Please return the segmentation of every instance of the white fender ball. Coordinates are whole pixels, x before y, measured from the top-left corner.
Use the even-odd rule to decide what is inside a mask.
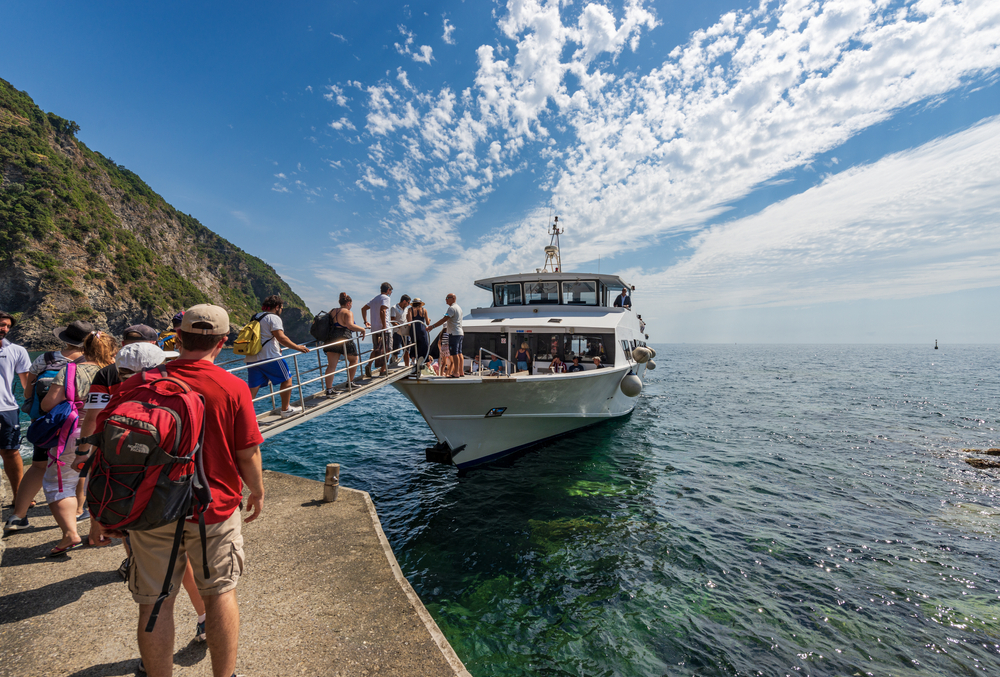
[[[651,359],[646,362],[646,368],[649,370],[654,370],[656,367],[656,363]]]
[[[620,387],[623,393],[628,397],[632,398],[636,397],[641,393],[643,385],[641,379],[633,373],[629,373],[620,381]]]
[[[648,352],[649,350],[650,355],[650,359],[655,358],[656,354],[656,350],[650,347],[647,347]]]
[[[639,364],[645,363],[651,357],[650,353],[650,349],[642,346],[638,346],[631,351],[632,358]]]

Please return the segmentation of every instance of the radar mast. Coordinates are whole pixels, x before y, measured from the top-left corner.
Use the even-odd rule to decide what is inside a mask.
[[[565,230],[559,226],[559,217],[555,216],[554,221],[549,230],[550,238],[550,244],[545,247],[545,262],[543,266],[538,272],[561,272],[562,269],[559,237]]]

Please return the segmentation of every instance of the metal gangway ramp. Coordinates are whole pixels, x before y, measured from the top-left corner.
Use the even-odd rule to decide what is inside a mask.
[[[253,401],[256,405],[270,398],[272,407],[256,414],[260,431],[265,440],[416,373],[418,369],[413,365],[405,367],[401,356],[406,347],[388,351],[384,358],[388,362],[393,359],[400,359],[397,365],[389,364],[387,376],[378,376],[379,366],[376,362],[380,356],[372,356],[373,348],[363,349],[360,336],[313,346],[305,354],[295,350],[286,354],[284,349],[281,357],[245,364],[243,357],[218,365],[237,375],[251,367],[285,359],[292,362],[291,385],[287,390],[291,392],[291,405],[302,408],[302,412],[286,417],[282,416],[279,401],[281,391],[269,386],[270,392],[258,395]],[[345,379],[349,369],[346,363],[328,375],[323,360],[324,349],[354,341],[358,356],[355,381],[342,381],[334,386],[334,392],[328,395],[325,388],[325,379],[330,375],[334,380],[342,374]],[[391,342],[393,327],[375,332],[371,336],[380,336]],[[311,353],[316,355],[316,366],[308,366],[311,362]],[[405,327],[414,323],[409,321],[398,327]],[[422,358],[410,362],[423,363]],[[369,371],[375,375],[366,376]],[[340,354],[332,353],[336,358]]]

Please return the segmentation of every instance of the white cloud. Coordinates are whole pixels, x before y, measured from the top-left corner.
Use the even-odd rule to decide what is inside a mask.
[[[500,269],[534,269],[548,209],[536,211],[474,242],[461,243],[458,229],[502,177],[517,171],[546,170],[539,183],[551,191],[551,202],[572,226],[564,251],[570,260],[585,261],[653,244],[664,235],[695,232],[761,185],[782,183],[785,171],[806,166],[856,134],[914,104],[932,102],[1000,66],[1000,4],[983,0],[908,3],[897,0],[765,1],[753,9],[728,13],[693,35],[650,71],[628,73],[613,66],[625,49],[638,50],[641,36],[659,21],[646,2],[632,0],[614,13],[602,5],[510,0],[498,22],[502,36],[497,44],[478,46],[475,85],[457,95],[447,86],[436,92],[421,91],[401,79],[402,91],[388,83],[347,83],[367,93],[365,130],[372,165],[364,165],[358,185],[384,189],[396,201],[381,225],[407,243],[418,243],[428,260],[462,251],[473,276]],[[400,25],[405,41],[395,48],[413,58],[414,35]],[[392,185],[371,183],[371,177],[391,177]],[[496,259],[483,252],[511,252]]]
[[[395,48],[399,54],[410,57],[415,61],[425,63],[430,66],[432,59],[432,47],[425,45],[419,46],[416,51],[413,50],[415,39],[415,34],[407,29],[404,25],[399,25],[398,29],[400,33],[405,39],[403,43],[394,43]]]
[[[340,130],[344,129],[355,130],[356,128],[352,122],[346,117],[341,117],[340,119],[330,122],[329,125],[332,128],[336,130]]]
[[[871,165],[850,169],[803,193],[773,205],[758,214],[706,230],[690,239],[691,255],[662,273],[642,276],[642,286],[664,299],[664,310],[795,305],[861,299],[899,299],[1000,285],[1000,144],[1000,118],[992,118],[968,130],[883,159]]]
[[[336,105],[347,108],[349,99],[345,95],[343,90],[340,86],[334,85],[329,85],[327,88],[328,92],[322,96],[323,98],[329,101],[336,103]]]
[[[452,37],[455,29],[455,26],[451,24],[447,18],[443,18],[443,31],[442,40],[447,44],[452,45],[456,44],[454,38]]]

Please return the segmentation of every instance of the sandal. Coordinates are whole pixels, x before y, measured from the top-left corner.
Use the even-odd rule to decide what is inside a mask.
[[[82,540],[78,542],[65,547],[61,548],[56,547],[52,549],[48,555],[48,557],[58,557],[69,553],[70,551],[84,547],[84,542]]]

